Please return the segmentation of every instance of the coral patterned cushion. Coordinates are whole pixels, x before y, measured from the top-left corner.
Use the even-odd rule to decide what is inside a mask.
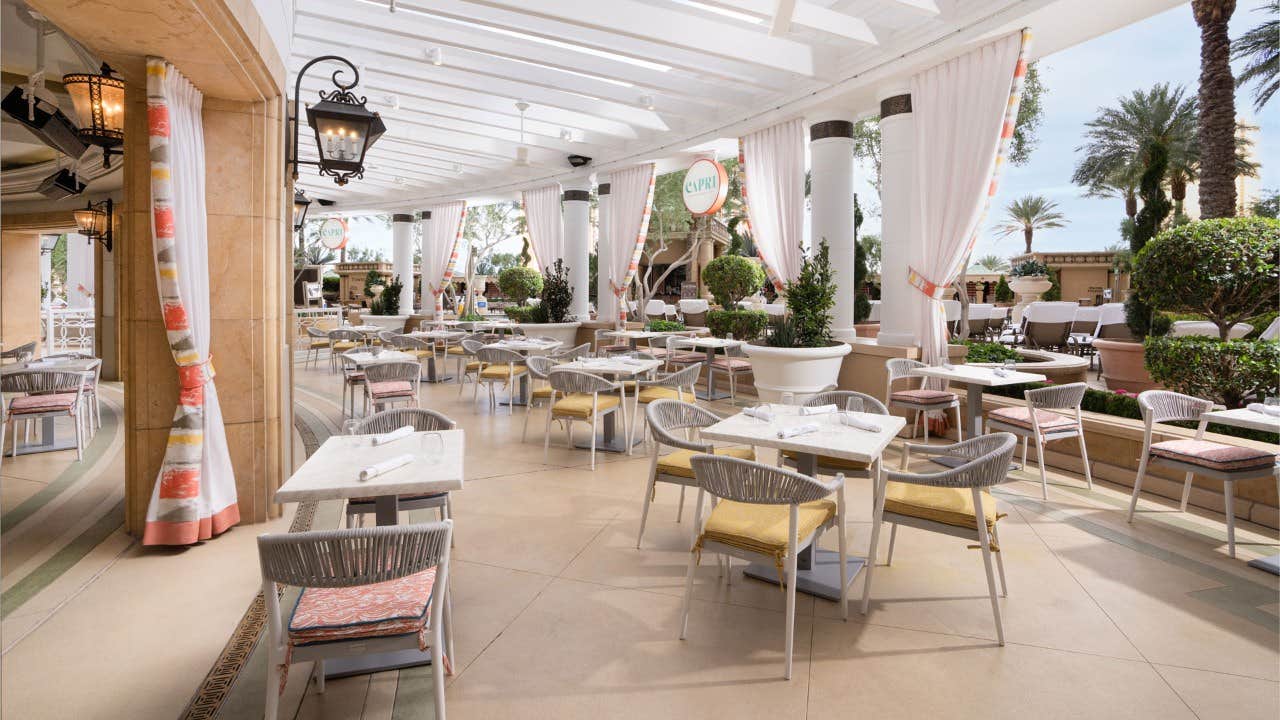
[[[993,410],[988,414],[991,420],[1023,428],[1029,430],[1033,429],[1030,410],[1026,407],[1010,407]],[[1042,432],[1051,432],[1066,429],[1074,429],[1076,425],[1074,420],[1058,413],[1038,409],[1034,412],[1036,420]]]
[[[949,403],[957,399],[953,393],[943,391],[923,389],[896,391],[891,394],[891,400],[920,404],[936,404]]]
[[[288,632],[292,643],[299,645],[348,639],[381,637],[420,632],[426,624],[436,572],[434,568],[393,580],[367,585],[336,588],[306,588],[300,595],[289,623]]]
[[[670,361],[674,363],[691,363],[704,362],[706,358],[705,354],[692,352],[680,352],[670,353]]]
[[[1233,471],[1251,469],[1268,468],[1276,463],[1277,457],[1274,453],[1263,450],[1222,444],[1209,441],[1192,439],[1167,441],[1153,444],[1150,449],[1151,455],[1222,471]]]
[[[375,382],[368,385],[370,394],[374,398],[380,398],[404,396],[413,394],[413,389],[412,384],[408,381],[385,381],[383,382]]]
[[[749,360],[741,358],[727,357],[718,357],[711,362],[713,367],[725,369],[736,370],[750,368],[751,364]]]
[[[14,398],[10,403],[9,410],[11,414],[28,414],[64,411],[70,413],[76,403],[76,393],[56,393],[52,394],[34,395]]]

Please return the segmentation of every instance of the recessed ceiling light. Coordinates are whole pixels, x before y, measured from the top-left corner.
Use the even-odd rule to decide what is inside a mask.
[[[426,50],[426,56],[433,66],[442,66],[444,62],[444,52],[442,47],[434,47]]]
[[[651,111],[655,110],[655,108],[653,96],[649,95],[642,95],[639,99],[640,105],[646,109]]]
[[[562,141],[569,142],[573,142],[573,133],[568,129],[562,128],[559,133],[559,136]]]

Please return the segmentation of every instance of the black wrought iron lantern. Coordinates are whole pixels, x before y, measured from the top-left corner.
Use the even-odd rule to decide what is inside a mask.
[[[102,243],[106,252],[112,252],[113,201],[108,197],[106,200],[96,203],[89,202],[85,209],[73,211],[73,215],[79,232],[91,240],[97,240]]]
[[[305,217],[311,202],[300,188],[295,190],[293,209],[293,226],[295,232],[300,232],[305,223]]]
[[[63,83],[72,100],[79,124],[77,134],[82,141],[103,148],[103,167],[109,167],[112,154],[121,154],[124,138],[125,82],[116,76],[109,65],[103,63],[99,74],[87,73],[68,74],[63,76]]]
[[[339,56],[322,56],[312,60],[302,67],[297,78],[293,100],[291,158],[294,180],[298,177],[297,167],[301,164],[317,165],[320,174],[333,177],[337,185],[344,185],[352,178],[363,178],[363,161],[368,150],[387,129],[378,113],[368,110],[366,106],[367,98],[354,95],[350,90],[358,84],[359,72],[351,62]],[[320,102],[306,108],[307,122],[314,132],[319,161],[305,161],[298,157],[298,97],[303,76],[311,66],[322,61],[335,61],[345,64],[352,73],[351,83],[344,83],[338,78],[346,72],[341,69],[334,71],[331,78],[336,89],[331,92],[319,91]]]

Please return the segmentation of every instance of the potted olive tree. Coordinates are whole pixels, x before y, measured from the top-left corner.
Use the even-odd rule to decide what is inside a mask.
[[[737,339],[750,341],[758,337],[763,331],[767,323],[768,315],[762,310],[739,309],[738,303],[744,298],[758,292],[765,281],[765,274],[760,265],[748,258],[735,254],[726,254],[712,260],[703,269],[702,276],[707,288],[720,308],[710,311],[707,316],[707,324],[714,336],[721,337],[731,334]]]
[[[1047,266],[1035,259],[1029,259],[1018,264],[1011,269],[1008,284],[1011,290],[1018,294],[1018,301],[1011,311],[1012,322],[1016,325],[1020,323],[1023,312],[1029,304],[1038,300],[1042,294],[1049,290],[1053,286]]]
[[[361,322],[365,324],[376,325],[396,333],[404,333],[409,315],[400,313],[400,295],[403,288],[403,284],[398,275],[384,286],[376,285],[366,290],[366,295],[372,290],[369,312],[362,314]]]
[[[529,310],[526,321],[521,321],[519,325],[527,335],[549,337],[561,341],[565,347],[574,346],[580,322],[568,320],[574,292],[568,278],[568,272],[562,260],[557,260],[554,265],[543,271],[540,303]]]
[[[843,358],[852,350],[849,344],[832,339],[831,327],[836,288],[830,263],[828,246],[824,238],[815,255],[805,259],[797,279],[787,282],[786,293],[787,314],[775,325],[772,333],[763,344],[748,343],[744,349],[752,363],[755,385],[762,400],[778,401],[789,395],[794,403],[802,403],[811,396],[836,385]]]

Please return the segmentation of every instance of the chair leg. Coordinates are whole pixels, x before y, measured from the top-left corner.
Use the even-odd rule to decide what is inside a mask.
[[[896,537],[898,526],[895,522],[890,525],[890,535],[886,560],[885,565],[890,566],[892,562],[892,558],[894,553],[894,549],[896,542]]]
[[[532,396],[531,395],[526,406],[525,420],[523,425],[522,436],[522,443],[526,442],[527,438],[527,432],[532,410],[534,403]]]
[[[920,413],[923,417],[923,441],[925,445],[929,444],[929,415],[927,411]]]
[[[1041,437],[1037,436],[1037,456],[1042,486],[1042,499],[1048,500],[1047,485],[1047,478],[1044,455],[1045,453],[1045,445]]]
[[[697,562],[697,554],[690,550],[686,578],[685,592],[682,606],[681,625],[679,639],[684,640],[687,635],[687,631],[688,619],[691,608],[693,589],[693,582],[695,570]]]
[[[83,460],[83,447],[84,443],[83,436],[83,421],[82,417],[83,409],[78,407],[74,416],[75,422],[76,448],[77,450],[77,461]]]
[[[1025,469],[1027,462],[1027,457],[1029,438],[1025,436],[1023,437],[1022,460],[1022,468]]]
[[[865,616],[868,611],[873,572],[877,562],[877,554],[880,530],[882,523],[884,502],[882,497],[884,493],[883,483],[879,477],[874,480],[876,485],[870,545],[868,553],[868,560],[864,572],[864,585],[861,606],[861,613]]]
[[[979,541],[981,547],[994,620],[996,628],[998,642],[1002,647],[1005,643],[1004,636],[992,562],[992,553],[982,503],[981,491],[976,487],[972,489]]]
[[[794,628],[796,592],[797,558],[798,552],[791,552],[787,558],[786,571],[787,586],[786,591],[785,665],[784,679],[790,680],[792,676],[793,653],[795,628]]]
[[[441,629],[437,628],[432,643],[432,663],[433,691],[436,720],[445,720],[446,716],[445,703],[445,692],[443,646],[443,641]]]
[[[1228,544],[1228,551],[1229,557],[1233,559],[1236,557],[1235,544],[1234,489],[1234,482],[1227,479],[1224,483],[1224,501],[1226,517]]]
[[[1093,484],[1090,463],[1088,458],[1085,440],[1082,430],[1078,437],[1080,446],[1081,456],[1087,483],[1087,487],[1091,492],[1093,489]]]
[[[320,694],[325,694],[325,678],[324,659],[318,659],[314,662],[313,669],[313,674],[315,677],[317,693]]]
[[[847,555],[847,536],[845,523],[844,511],[842,507],[840,515],[837,519],[838,525],[838,546],[840,562],[840,600],[842,619],[848,621],[848,590],[847,563],[845,559]],[[841,502],[843,506],[843,496]]]
[[[549,458],[549,445],[550,431],[553,413],[551,407],[549,407],[544,428],[544,464]]]
[[[997,526],[992,526],[992,538],[997,547],[1002,549],[995,553],[996,562],[1000,583],[1002,597],[1007,597],[1007,585],[1003,561],[1003,550],[999,539]]]
[[[593,417],[590,430],[591,440],[591,470],[594,471],[596,466],[596,455],[597,433],[597,418]]]
[[[642,513],[637,537],[636,548],[640,549],[642,539],[646,524],[652,497],[655,490],[656,482],[656,477],[654,473],[651,473],[645,490],[642,508]]]
[[[1186,512],[1188,505],[1190,492],[1192,487],[1193,473],[1187,472],[1184,478],[1184,484],[1181,495],[1180,504],[1180,512]]]
[[[1146,470],[1148,462],[1148,456],[1145,452],[1146,448],[1144,448],[1144,454],[1140,462],[1140,465],[1136,476],[1132,495],[1127,517],[1127,522],[1132,523],[1142,483]]]
[[[280,665],[274,657],[275,653],[268,651],[267,656],[267,676],[264,720],[277,720],[280,692],[281,675],[282,673]]]
[[[677,510],[677,516],[676,520],[677,524],[681,523],[683,510],[685,502],[685,496],[686,486],[682,485],[680,487],[679,502]]]

